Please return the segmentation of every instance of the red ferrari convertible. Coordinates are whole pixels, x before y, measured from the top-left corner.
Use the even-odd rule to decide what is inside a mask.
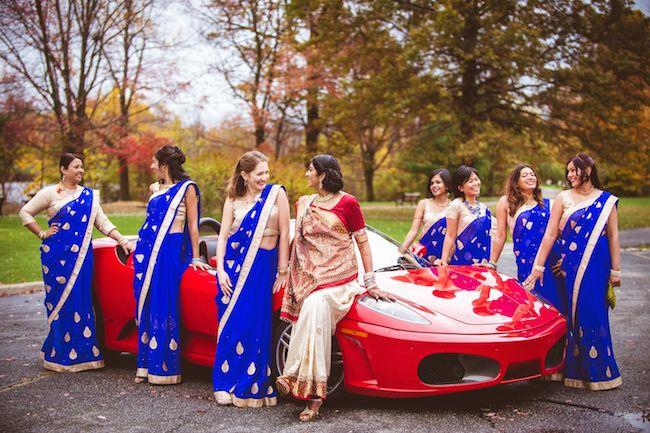
[[[349,313],[339,324],[335,333],[329,392],[334,393],[343,387],[349,392],[373,396],[394,397],[428,396],[465,391],[536,378],[559,371],[563,367],[566,327],[566,320],[556,309],[528,292],[513,278],[485,268],[465,266],[421,268],[404,259],[398,252],[398,243],[368,226],[369,238],[379,286],[397,297],[397,302],[377,301],[367,295],[360,295]],[[132,288],[133,272],[132,257],[126,257],[112,239],[104,238],[93,241],[95,260],[94,287],[99,330],[105,351],[137,353],[137,332],[134,320],[136,306]],[[216,288],[215,272],[188,269],[183,276],[181,289],[182,333],[182,356],[189,363],[212,367],[216,347],[217,313],[215,304]],[[282,370],[291,334],[291,324],[276,320],[274,336],[274,361],[275,375]],[[203,235],[206,229],[219,230],[219,222],[205,217],[201,222],[201,255],[214,261],[216,234]],[[281,301],[281,293],[274,295],[273,306],[277,316]]]

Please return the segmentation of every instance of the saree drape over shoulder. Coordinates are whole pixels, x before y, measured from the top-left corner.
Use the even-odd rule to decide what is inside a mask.
[[[331,358],[331,339],[337,324],[350,309],[355,298],[363,290],[357,282],[358,272],[353,240],[353,234],[364,234],[365,224],[357,199],[344,193],[339,201],[331,208],[320,207],[315,203],[316,195],[303,197],[298,201],[297,210],[296,235],[292,245],[288,284],[284,294],[281,316],[284,320],[294,322],[285,367],[281,378],[287,381],[295,398],[306,399],[315,396],[322,398],[326,397]]]
[[[436,212],[431,209],[428,200],[425,204],[425,209],[423,217],[423,222],[422,235],[419,242],[425,249],[423,258],[429,263],[420,263],[426,265],[433,264],[435,260],[441,258],[443,245],[446,232],[446,211]]]
[[[542,204],[522,205],[516,212],[512,218],[511,229],[512,229],[513,249],[517,266],[518,281],[523,282],[531,273],[549,220],[552,202],[548,199],[544,199]],[[548,302],[565,315],[567,314],[567,300],[564,279],[553,274],[552,266],[556,264],[560,258],[560,243],[558,240],[554,245],[545,263],[545,271],[541,281],[537,282],[532,292]]]
[[[61,372],[73,372],[104,367],[96,337],[94,312],[92,306],[92,282],[93,258],[91,242],[95,219],[99,208],[99,201],[92,190],[84,187],[79,196],[63,205],[49,221],[48,225],[59,224],[59,232],[44,240],[41,246],[41,257],[49,331],[42,348],[42,356],[45,368]]]
[[[450,204],[446,212],[446,218],[458,219],[458,233],[455,240],[455,249],[449,263],[453,265],[471,265],[483,262],[489,260],[491,249],[491,236],[492,220],[490,211],[484,203],[478,203],[479,209],[477,213],[471,213],[465,204],[460,198],[456,198]]]
[[[224,266],[233,286],[232,296],[224,295],[217,281],[217,293],[216,300],[219,318],[218,340],[213,372],[213,382],[215,398],[226,397],[237,407],[253,407],[272,406],[276,404],[276,394],[271,384],[271,367],[272,314],[271,297],[272,287],[277,275],[278,249],[267,250],[260,248],[278,194],[282,186],[269,184],[263,190],[260,197],[248,211],[241,221],[238,228],[228,237],[224,262]]]
[[[180,361],[180,283],[184,272],[188,267],[192,254],[188,227],[186,223],[182,233],[169,233],[170,229],[188,188],[194,187],[199,199],[199,191],[196,184],[188,179],[175,184],[165,191],[151,196],[147,208],[146,219],[138,234],[138,240],[134,254],[134,286],[137,309],[136,316],[139,337],[136,376],[146,378],[152,384],[174,384],[181,382]]]
[[[619,199],[608,192],[602,191],[597,196],[579,203],[571,204],[563,213],[564,224],[561,228],[561,240],[563,260],[562,268],[566,273],[566,285],[568,293],[568,314],[569,326],[565,372],[565,386],[595,390],[604,390],[618,387],[622,382],[621,376],[614,355],[611,337],[606,296],[611,266],[611,258],[606,230],[608,218]]]

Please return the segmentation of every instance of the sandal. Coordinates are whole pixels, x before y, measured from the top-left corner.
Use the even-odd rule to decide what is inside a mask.
[[[146,382],[147,378],[143,377],[136,376],[134,380],[134,383],[138,384]]]
[[[276,378],[276,383],[275,381],[276,388],[279,394],[283,396],[289,395],[291,392],[291,388],[289,382],[284,378],[280,376]]]
[[[319,415],[319,410],[323,403],[322,399],[312,399],[305,409],[299,414],[299,418],[301,422],[311,422],[315,420]],[[314,403],[319,403],[314,410],[310,406]]]

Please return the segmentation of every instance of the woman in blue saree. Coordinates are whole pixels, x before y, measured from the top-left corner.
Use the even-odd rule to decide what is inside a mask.
[[[446,228],[446,210],[450,202],[449,195],[452,189],[452,184],[450,172],[442,167],[431,172],[427,186],[427,198],[420,201],[416,208],[411,227],[399,249],[400,254],[406,254],[411,248],[417,261],[424,266],[429,266],[441,258]],[[422,235],[418,243],[412,247],[411,245],[420,231],[422,228]]]
[[[213,372],[213,387],[215,399],[221,405],[233,404],[238,407],[253,407],[272,406],[276,404],[276,393],[272,386],[271,369],[272,313],[271,293],[277,291],[284,283],[288,270],[289,248],[289,204],[284,188],[279,185],[268,184],[269,173],[267,157],[262,152],[250,151],[241,156],[229,182],[228,197],[224,204],[222,223],[217,246],[217,278],[218,340]]]
[[[543,198],[537,174],[529,164],[518,164],[510,174],[506,184],[506,194],[500,198],[496,206],[497,228],[490,260],[487,266],[495,269],[507,237],[506,230],[510,229],[517,268],[518,281],[523,282],[530,275],[548,223],[551,212],[551,200]],[[560,274],[560,245],[556,242],[546,260],[546,268],[542,281],[537,282],[532,292],[537,296],[548,302],[561,312],[566,315],[566,295],[563,279]]]
[[[147,381],[152,384],[163,385],[181,383],[180,360],[180,281],[189,264],[195,269],[210,269],[200,258],[198,245],[199,239],[198,223],[200,213],[199,188],[187,175],[182,167],[186,157],[178,147],[166,145],[155,151],[151,167],[159,181],[150,186],[152,194],[148,203],[145,222],[139,231],[134,258],[134,285],[136,304],[136,321],[139,336],[137,362],[136,383]]]
[[[618,235],[617,198],[608,192],[601,190],[596,167],[592,158],[582,152],[571,159],[566,165],[566,177],[572,188],[561,193],[556,198],[542,244],[531,273],[524,284],[531,289],[544,274],[546,260],[558,236],[561,243],[562,262],[561,267],[566,279],[568,328],[564,385],[571,387],[598,390],[612,389],[621,385],[622,380],[614,355],[609,324],[607,294],[608,286],[619,286],[621,281],[620,246]]]
[[[91,244],[93,228],[116,240],[128,255],[134,246],[123,236],[107,218],[100,207],[98,193],[81,185],[84,173],[83,161],[79,156],[65,152],[60,159],[61,183],[42,189],[21,209],[20,214],[23,224],[43,241],[40,249],[49,331],[41,350],[45,369],[61,372],[73,372],[101,368],[104,364],[95,332],[95,320],[92,304],[93,253]],[[34,216],[46,209],[49,218],[47,230],[42,230]]]
[[[455,198],[449,205],[446,211],[446,218],[447,230],[444,241],[441,261],[434,264],[470,265],[485,263],[489,260],[491,249],[491,234],[492,220],[490,212],[485,204],[478,201],[481,185],[481,181],[476,170],[472,167],[461,165],[454,173],[452,180],[453,181]]]

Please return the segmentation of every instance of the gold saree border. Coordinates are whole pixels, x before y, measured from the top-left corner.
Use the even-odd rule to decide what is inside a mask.
[[[314,395],[320,398],[325,399],[327,396],[327,380],[301,380],[299,377],[282,375],[280,378],[286,381],[289,385],[291,394],[295,397],[301,399],[309,399]]]
[[[590,234],[586,247],[579,265],[572,291],[572,323],[575,324],[575,318],[576,314],[577,302],[579,296],[580,288],[585,273],[596,245],[606,224],[612,209],[618,199],[615,195],[610,195],[603,206],[603,209],[595,225],[593,230]],[[601,197],[599,196],[594,201]]]
[[[104,368],[105,364],[104,360],[92,361],[82,363],[67,365],[57,363],[45,360],[43,352],[41,352],[41,356],[43,363],[43,367],[48,370],[64,373],[74,373],[84,371]]]
[[[136,325],[139,326],[142,312],[148,293],[154,268],[157,261],[159,251],[176,214],[177,209],[190,185],[197,185],[194,181],[188,180],[181,186],[172,200],[161,224],[155,241],[152,250],[138,301],[137,310]]]
[[[592,382],[575,379],[567,378],[564,379],[564,385],[568,387],[582,389],[586,389],[592,391],[599,391],[613,389],[618,387],[622,385],[622,377],[620,376],[614,379],[606,381],[602,381]]]
[[[51,327],[52,322],[56,319],[68,298],[75,284],[89,249],[94,228],[94,223],[99,207],[99,194],[93,190],[88,189],[92,192],[93,202],[90,215],[88,219],[86,230],[78,256],[70,276],[55,308],[53,309],[48,317],[48,326]]]
[[[215,401],[217,400],[219,392],[228,395],[231,399],[233,406],[240,408],[258,408],[275,406],[277,403],[277,397],[265,397],[257,399],[255,398],[240,398],[231,393],[224,391],[215,391],[213,394]]]
[[[544,375],[542,376],[542,380],[552,382],[562,382],[564,379],[564,374],[562,373],[552,373],[554,374]]]
[[[175,375],[163,376],[157,375],[147,374],[147,380],[149,384],[160,385],[164,385],[177,384],[181,383],[181,374]]]
[[[277,184],[272,186],[260,214],[260,218],[254,232],[249,249],[243,262],[241,271],[229,303],[218,325],[218,341],[239,297],[250,272],[260,246],[269,216],[275,203],[278,193],[282,186]]]

